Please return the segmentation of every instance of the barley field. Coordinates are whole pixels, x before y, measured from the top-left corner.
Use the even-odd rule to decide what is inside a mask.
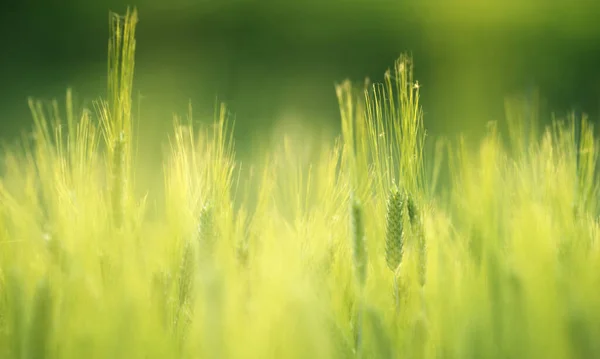
[[[534,358],[594,358],[600,356],[600,283],[598,141],[591,123],[584,117],[554,118],[550,127],[540,128],[532,106],[519,100],[507,100],[507,125],[490,123],[483,140],[428,138],[411,56],[401,55],[379,84],[339,84],[335,89],[340,107],[341,134],[334,140],[315,141],[308,133],[283,133],[278,144],[242,164],[237,158],[232,135],[233,123],[224,104],[217,106],[211,125],[198,125],[191,111],[174,119],[172,132],[164,137],[165,160],[156,165],[156,174],[164,177],[162,192],[143,196],[136,190],[137,130],[145,121],[132,116],[136,10],[112,16],[108,58],[108,96],[88,109],[74,109],[71,92],[50,106],[30,100],[35,127],[16,144],[3,147],[0,183],[0,357],[11,359],[74,358]],[[160,209],[149,206],[150,196],[162,196]]]

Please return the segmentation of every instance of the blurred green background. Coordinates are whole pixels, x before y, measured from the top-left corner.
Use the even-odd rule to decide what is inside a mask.
[[[81,104],[105,94],[108,10],[123,13],[129,4],[139,9],[138,39],[135,90],[139,97],[144,134],[147,139],[162,135],[170,127],[173,112],[184,113],[190,100],[199,121],[211,119],[216,98],[225,101],[236,118],[236,140],[240,149],[270,133],[277,123],[302,123],[324,131],[335,131],[339,120],[334,84],[348,78],[360,83],[366,76],[377,82],[401,52],[412,52],[415,62],[415,75],[421,84],[426,126],[431,133],[479,132],[487,121],[503,119],[504,96],[539,89],[550,110],[564,112],[573,109],[586,111],[595,119],[600,109],[600,8],[598,1],[385,1],[381,0],[361,1],[169,0],[139,0],[127,3],[120,0],[79,1],[17,0],[2,5],[0,41],[0,137],[9,140],[31,125],[26,99],[29,95],[44,99],[63,98],[66,87],[73,87]],[[143,150],[153,154],[158,147],[153,139]]]

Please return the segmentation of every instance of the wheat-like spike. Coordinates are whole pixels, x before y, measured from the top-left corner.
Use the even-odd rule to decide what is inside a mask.
[[[203,257],[209,257],[213,254],[216,241],[216,235],[214,223],[214,213],[213,208],[209,203],[202,208],[199,218],[198,231],[198,238],[199,242],[200,252]]]
[[[194,281],[195,267],[195,256],[193,243],[189,241],[185,241],[180,267],[179,270],[179,276],[178,280],[179,286],[179,306],[182,307],[190,300],[193,285]]]
[[[409,194],[407,197],[407,210],[409,217],[412,235],[416,243],[413,243],[417,246],[418,262],[418,268],[419,282],[422,287],[425,283],[426,273],[426,245],[423,227],[420,219],[419,210],[415,202]]]
[[[418,209],[413,199],[410,195],[406,195],[407,212],[408,212],[410,222],[411,226],[415,226],[418,225],[419,220]]]
[[[357,198],[351,195],[350,222],[351,235],[353,254],[353,259],[356,277],[360,287],[360,294],[358,298],[358,303],[355,332],[355,350],[359,358],[362,354],[362,348],[363,296],[363,289],[365,285],[367,273],[367,255],[365,233],[363,211],[362,205]]]
[[[354,265],[356,272],[357,278],[361,286],[363,286],[366,280],[367,270],[367,256],[363,212],[362,206],[358,199],[353,197],[351,200],[351,209],[350,218],[353,254]]]
[[[425,237],[422,228],[419,228],[417,234],[419,262],[418,272],[419,276],[419,282],[421,286],[425,285],[426,278],[427,258],[427,254],[426,256],[427,251]]]
[[[193,241],[187,240],[184,245],[182,256],[179,269],[177,281],[178,283],[178,304],[175,309],[174,325],[174,329],[178,338],[181,340],[185,337],[190,319],[191,311],[193,306],[196,275],[196,248],[194,247],[195,243]]]
[[[395,272],[401,263],[403,254],[404,238],[403,218],[405,202],[403,193],[397,189],[393,189],[388,198],[386,220],[386,234],[385,255],[387,264],[390,269]]]

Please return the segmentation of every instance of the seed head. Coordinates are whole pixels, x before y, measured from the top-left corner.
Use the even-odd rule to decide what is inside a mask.
[[[405,205],[404,194],[397,189],[394,189],[389,196],[387,205],[386,222],[386,239],[385,252],[387,264],[391,271],[396,271],[401,262],[403,253],[404,238],[403,217]]]
[[[422,227],[419,221],[419,225],[414,228],[415,233],[417,241],[418,257],[418,268],[419,282],[422,287],[425,283],[426,278],[427,256],[427,250],[424,232]]]
[[[214,223],[213,208],[210,204],[206,204],[202,209],[200,213],[199,219],[198,230],[198,237],[200,250],[202,256],[209,256],[213,253],[216,240],[216,236]]]
[[[179,284],[179,307],[184,306],[191,298],[193,290],[195,271],[195,267],[196,263],[194,243],[190,241],[186,241],[183,248],[182,256],[179,268],[178,280]]]
[[[350,219],[353,253],[354,266],[356,271],[357,278],[360,284],[363,286],[366,280],[367,268],[367,257],[365,233],[364,226],[363,211],[362,206],[356,198],[351,198],[351,204]]]
[[[406,201],[409,218],[411,226],[417,226],[419,221],[418,209],[413,199],[410,195],[406,195]]]
[[[416,245],[418,257],[418,267],[419,283],[423,286],[425,282],[426,262],[426,245],[424,232],[418,209],[412,197],[408,195],[406,199],[407,204],[407,208],[411,229],[411,238],[416,242],[412,245]]]

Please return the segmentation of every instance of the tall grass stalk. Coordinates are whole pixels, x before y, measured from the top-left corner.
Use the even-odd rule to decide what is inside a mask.
[[[366,238],[363,209],[359,200],[351,196],[350,216],[350,220],[353,261],[355,274],[358,285],[357,309],[356,322],[356,333],[355,346],[357,356],[361,357],[365,354],[362,352],[364,305],[364,289],[367,276],[368,255],[366,248]]]

